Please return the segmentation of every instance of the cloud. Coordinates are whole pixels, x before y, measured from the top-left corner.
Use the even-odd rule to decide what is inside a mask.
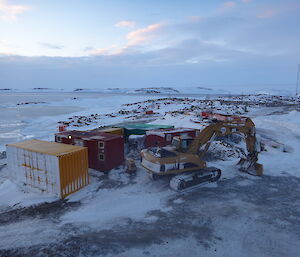
[[[278,11],[274,9],[267,9],[265,10],[259,14],[258,13],[257,18],[262,19],[266,19],[271,18],[278,14]]]
[[[230,1],[223,3],[219,9],[221,11],[223,11],[234,8],[236,6],[236,2]]]
[[[139,44],[149,42],[154,36],[154,32],[161,28],[163,25],[163,23],[155,23],[157,24],[152,24],[144,28],[138,29],[128,33],[126,37],[128,41],[128,46],[138,45]]]
[[[118,46],[114,44],[110,46],[102,48],[98,48],[94,49],[89,53],[92,55],[115,55],[122,54],[126,52],[128,52],[135,47],[141,46],[147,44],[148,44],[155,38],[160,36],[156,34],[160,28],[161,28],[165,25],[162,23],[155,23],[157,24],[152,24],[144,28],[139,29],[129,32],[126,36],[126,40],[127,42],[122,46]]]
[[[83,51],[87,52],[85,51],[91,51],[95,49],[94,47],[90,46],[85,46],[87,47],[83,48]]]
[[[239,53],[227,52],[228,55],[235,55],[235,58],[240,58],[240,62],[235,62],[229,61],[224,57],[218,55],[214,56],[197,56],[185,59],[189,55],[193,56],[194,48],[197,42],[190,41],[176,47],[147,53],[141,56],[135,54],[128,56],[101,56],[85,58],[83,57],[79,58],[69,57],[65,58],[59,57],[30,57],[10,56],[0,57],[0,71],[1,85],[6,87],[23,89],[37,87],[42,84],[46,87],[54,88],[67,88],[86,87],[90,88],[127,87],[147,87],[155,85],[171,86],[172,87],[181,86],[182,87],[200,84],[210,87],[214,87],[226,89],[226,85],[232,89],[233,86],[240,90],[252,88],[257,88],[261,89],[261,85],[270,85],[275,88],[282,83],[287,90],[287,84],[291,82],[290,78],[294,76],[295,67],[293,62],[298,58],[287,56],[284,58],[273,57],[267,58],[262,58],[258,56],[255,58],[242,58]],[[185,61],[180,63],[170,63],[162,66],[160,62],[156,65],[149,66],[148,63],[149,58],[154,63],[158,57],[172,60],[176,52],[176,58],[182,57]],[[194,46],[189,52],[180,50],[192,46]],[[294,89],[294,82],[291,87]]]
[[[137,24],[133,21],[128,21],[125,20],[121,21],[114,25],[117,27],[133,27]]]
[[[244,3],[248,3],[252,1],[253,0],[239,0]]]
[[[14,46],[10,44],[5,40],[0,40],[0,55],[11,55],[16,54],[16,50]]]
[[[210,62],[237,61],[258,56],[265,58],[272,56],[283,56],[288,53],[296,53],[300,51],[300,47],[295,42],[299,42],[300,38],[300,34],[294,33],[296,30],[297,19],[300,23],[300,18],[296,12],[283,13],[269,23],[263,23],[258,19],[256,19],[258,11],[267,6],[259,4],[252,6],[250,10],[242,5],[235,5],[235,2],[226,2],[227,8],[234,8],[229,12],[215,12],[206,16],[192,18],[188,17],[180,22],[158,22],[145,27],[134,30],[128,33],[124,45],[104,47],[90,51],[91,55],[106,56],[106,61],[117,60],[121,62],[130,64],[134,61],[143,65],[157,65],[160,63],[164,65],[174,63],[183,63],[187,61],[193,63],[206,61]],[[266,18],[276,14],[274,10],[280,9],[278,5],[274,5],[272,11],[262,13],[261,18]]]
[[[43,42],[40,42],[39,45],[45,48],[52,50],[60,50],[64,48],[64,46],[62,45],[55,44]]]
[[[31,7],[29,6],[24,5],[10,4],[8,0],[0,0],[0,20],[6,21],[8,22],[12,22],[17,20],[17,16],[31,9]]]
[[[201,21],[202,17],[200,16],[191,16],[187,17],[188,21],[195,22],[197,22]]]
[[[100,55],[106,56],[107,55],[114,55],[119,53],[120,49],[115,45],[111,45],[111,46],[103,48],[99,48],[91,49],[92,50],[88,53],[93,56]]]

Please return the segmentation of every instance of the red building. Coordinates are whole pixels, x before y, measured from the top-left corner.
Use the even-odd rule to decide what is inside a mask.
[[[146,132],[145,147],[151,147],[160,146],[162,147],[171,144],[174,136],[187,136],[192,138],[196,137],[199,133],[199,130],[190,128],[172,128],[170,129],[151,130]]]
[[[87,147],[88,149],[88,154],[89,168],[95,169],[97,170],[106,172],[122,164],[124,160],[124,140],[123,136],[114,134],[106,133],[91,131],[66,131],[59,133],[55,134],[55,142]]]

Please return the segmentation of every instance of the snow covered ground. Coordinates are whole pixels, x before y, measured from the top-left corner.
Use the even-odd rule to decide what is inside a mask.
[[[40,106],[55,107],[55,106],[76,107],[76,113],[64,112],[50,116],[43,112],[38,118],[22,120],[25,124],[19,131],[22,137],[12,139],[37,138],[53,140],[53,133],[57,131],[57,122],[72,121],[71,129],[86,129],[128,121],[136,121],[145,120],[155,124],[169,124],[178,127],[194,127],[199,128],[199,124],[192,121],[202,109],[219,109],[218,112],[244,114],[253,118],[257,128],[257,132],[262,139],[276,143],[277,149],[267,144],[266,149],[259,156],[259,162],[264,165],[264,177],[258,177],[242,174],[237,170],[235,158],[215,159],[209,163],[222,169],[222,177],[217,183],[211,184],[183,193],[173,192],[168,185],[168,178],[153,182],[138,163],[138,170],[135,176],[126,175],[121,167],[112,171],[107,175],[91,170],[91,184],[63,201],[58,201],[50,196],[38,194],[25,188],[17,187],[9,178],[9,170],[4,166],[6,159],[0,160],[0,256],[169,256],[281,256],[298,257],[300,248],[300,196],[300,119],[299,104],[290,99],[285,99],[276,104],[277,98],[269,98],[265,96],[241,96],[237,97],[199,96],[193,98],[167,99],[158,100],[156,95],[91,95],[74,99],[72,95],[58,101],[49,100],[46,104],[30,105],[38,110]],[[143,112],[151,108],[156,114],[148,116]],[[16,102],[11,101],[0,106],[13,107]],[[78,117],[88,123],[78,126]],[[91,114],[98,114],[98,118],[90,121]],[[6,141],[0,138],[2,150]]]
[[[130,96],[114,95],[98,93],[49,93],[6,93],[0,94],[0,151],[5,150],[5,144],[24,140],[34,138],[53,141],[53,134],[58,131],[58,121],[68,119],[71,113],[74,115],[87,115],[93,113],[110,113],[117,110],[122,109],[121,105],[125,103],[152,98],[152,96]],[[21,103],[30,103],[28,104],[20,104]],[[102,125],[100,122],[98,126]]]

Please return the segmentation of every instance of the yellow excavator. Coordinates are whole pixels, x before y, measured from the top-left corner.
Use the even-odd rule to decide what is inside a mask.
[[[214,167],[208,167],[203,158],[207,152],[212,141],[217,137],[222,137],[236,133],[243,135],[246,142],[248,155],[239,161],[240,170],[248,173],[252,175],[260,176],[263,172],[263,166],[257,162],[260,149],[260,145],[256,138],[255,125],[251,119],[246,117],[242,117],[238,120],[214,121],[203,129],[196,138],[180,137],[173,137],[172,145],[164,147],[153,147],[141,150],[141,164],[147,171],[154,181],[161,176],[173,175],[170,184],[171,188],[180,191],[196,186],[203,183],[217,181],[221,176],[221,170]]]

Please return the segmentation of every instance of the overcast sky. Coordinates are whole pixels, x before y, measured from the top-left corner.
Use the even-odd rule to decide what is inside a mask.
[[[187,86],[202,86],[222,88],[263,88],[294,89],[296,82],[297,65],[300,61],[300,0],[238,0],[232,1],[210,0],[205,1],[161,0],[108,0],[0,0],[0,88],[7,87],[13,88],[52,87],[66,88],[83,87],[90,88],[168,86],[182,87]]]

